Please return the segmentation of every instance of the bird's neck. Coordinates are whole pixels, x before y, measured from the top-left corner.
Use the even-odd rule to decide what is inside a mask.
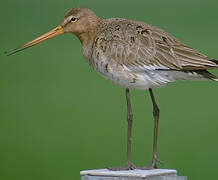
[[[83,47],[85,47],[89,45],[95,37],[98,31],[100,26],[101,26],[102,22],[103,21],[99,18],[100,19],[94,19],[96,20],[91,23],[90,24],[88,28],[87,26],[87,31],[79,33],[80,34],[76,34],[80,41]]]
[[[94,33],[95,32],[84,32],[86,33],[82,33],[76,36],[79,38],[79,39],[82,45],[82,46],[86,46],[91,43],[89,42],[92,41]]]

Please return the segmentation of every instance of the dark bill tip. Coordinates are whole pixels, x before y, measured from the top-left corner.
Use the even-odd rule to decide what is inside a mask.
[[[33,46],[37,44],[39,44],[39,43],[51,38],[64,33],[64,31],[62,27],[61,26],[57,26],[57,27],[48,32],[33,40],[25,44],[24,45],[17,48],[13,49],[10,50],[5,52],[6,55],[9,56],[23,50]]]
[[[23,51],[21,50],[25,49],[29,47],[23,47],[25,48],[20,47],[18,48],[13,49],[3,52],[8,56],[9,56],[16,53],[16,52]]]

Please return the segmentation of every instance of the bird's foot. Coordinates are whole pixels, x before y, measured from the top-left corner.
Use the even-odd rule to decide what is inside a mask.
[[[150,170],[158,168],[156,167],[158,166],[154,165],[152,163],[146,166],[138,167],[137,168],[137,169],[144,170]]]
[[[112,168],[107,168],[108,170],[117,171],[128,170],[132,170],[137,169],[136,166],[131,163],[126,163],[128,164],[124,167]]]
[[[128,164],[124,167],[114,168],[106,168],[109,170],[115,171],[130,170],[138,169],[143,170],[148,170],[157,169],[158,167],[157,165],[158,163],[163,164],[163,161],[160,161],[157,157],[156,155],[154,158],[153,156],[152,163],[146,166],[138,167],[137,168],[134,164],[130,163],[126,163]]]
[[[161,162],[157,157],[155,157],[152,159],[152,163],[146,166],[141,167],[137,167],[137,169],[145,170],[149,170],[156,169],[159,167],[157,165],[158,163],[163,164],[162,160]]]

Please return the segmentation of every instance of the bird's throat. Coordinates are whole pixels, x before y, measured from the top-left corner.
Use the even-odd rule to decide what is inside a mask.
[[[90,44],[91,40],[92,42],[93,36],[92,35],[93,33],[86,32],[84,33],[78,34],[77,36],[80,41],[83,47],[84,46],[88,46],[86,45]]]
[[[94,38],[96,37],[97,33],[99,30],[102,23],[102,21],[103,20],[99,19],[95,18],[97,19],[91,21],[91,22],[86,25],[88,26],[86,30],[86,31],[78,33],[76,33],[76,35],[79,39],[82,45],[85,46],[89,45]]]

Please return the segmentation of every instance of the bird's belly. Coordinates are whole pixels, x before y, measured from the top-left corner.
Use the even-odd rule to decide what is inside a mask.
[[[110,63],[106,61],[97,61],[96,63],[95,61],[93,68],[103,77],[107,80],[116,84],[127,88],[144,89],[161,86],[169,82],[167,79],[163,79],[160,74],[160,78],[155,72],[146,72],[140,73],[127,71],[123,66],[115,63]]]

